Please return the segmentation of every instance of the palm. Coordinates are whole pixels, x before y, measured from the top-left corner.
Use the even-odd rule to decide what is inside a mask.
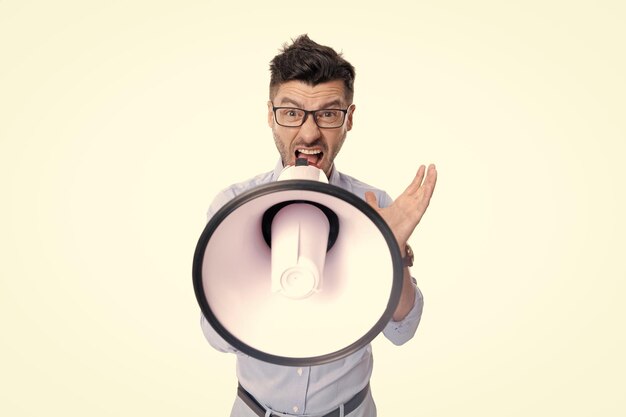
[[[389,207],[383,208],[379,207],[374,194],[370,192],[366,193],[366,200],[381,216],[386,222],[391,229],[399,244],[403,247],[406,243],[427,209],[436,184],[437,172],[434,165],[429,165],[428,170],[422,165],[411,183],[406,189]]]

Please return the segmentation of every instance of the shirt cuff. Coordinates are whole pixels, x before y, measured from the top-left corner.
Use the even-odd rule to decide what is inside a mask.
[[[395,345],[401,345],[413,338],[421,319],[423,308],[423,295],[419,289],[415,284],[415,301],[413,306],[405,318],[397,322],[392,320],[389,322],[383,330],[383,334]],[[413,283],[416,284],[416,280],[412,278]]]
[[[204,335],[206,339],[212,347],[219,351],[227,353],[235,353],[238,351],[225,341],[213,328],[203,314],[201,314],[201,327]]]

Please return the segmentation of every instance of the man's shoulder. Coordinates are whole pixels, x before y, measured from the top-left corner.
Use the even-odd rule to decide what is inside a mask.
[[[347,174],[338,171],[338,180],[340,185],[348,186],[355,191],[359,190],[377,192],[385,192],[381,189]]]
[[[337,171],[337,176],[336,185],[356,195],[362,199],[365,199],[366,192],[373,192],[375,195],[378,203],[380,207],[388,207],[392,202],[391,197],[383,190],[347,174]]]
[[[271,182],[273,173],[273,171],[268,171],[242,181],[232,184],[221,191],[223,193],[233,194],[233,197],[249,190],[257,186]]]
[[[209,217],[225,204],[239,195],[257,186],[271,182],[273,171],[262,173],[243,181],[237,182],[221,190],[215,197],[209,209]]]

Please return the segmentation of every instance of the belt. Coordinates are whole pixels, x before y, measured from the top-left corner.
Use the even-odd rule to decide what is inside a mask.
[[[260,417],[265,417],[265,408],[249,393],[238,383],[238,395],[250,409],[256,413]],[[357,408],[367,396],[370,387],[369,383],[359,392],[344,404],[344,416],[346,416]],[[338,408],[320,417],[340,417],[340,408]],[[280,417],[275,414],[270,414],[270,417]]]

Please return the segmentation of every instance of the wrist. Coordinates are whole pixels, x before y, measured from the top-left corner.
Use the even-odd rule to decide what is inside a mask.
[[[400,246],[401,253],[403,258],[402,257],[404,267],[409,267],[413,266],[414,260],[414,254],[412,249],[408,243],[404,243],[406,244]]]

